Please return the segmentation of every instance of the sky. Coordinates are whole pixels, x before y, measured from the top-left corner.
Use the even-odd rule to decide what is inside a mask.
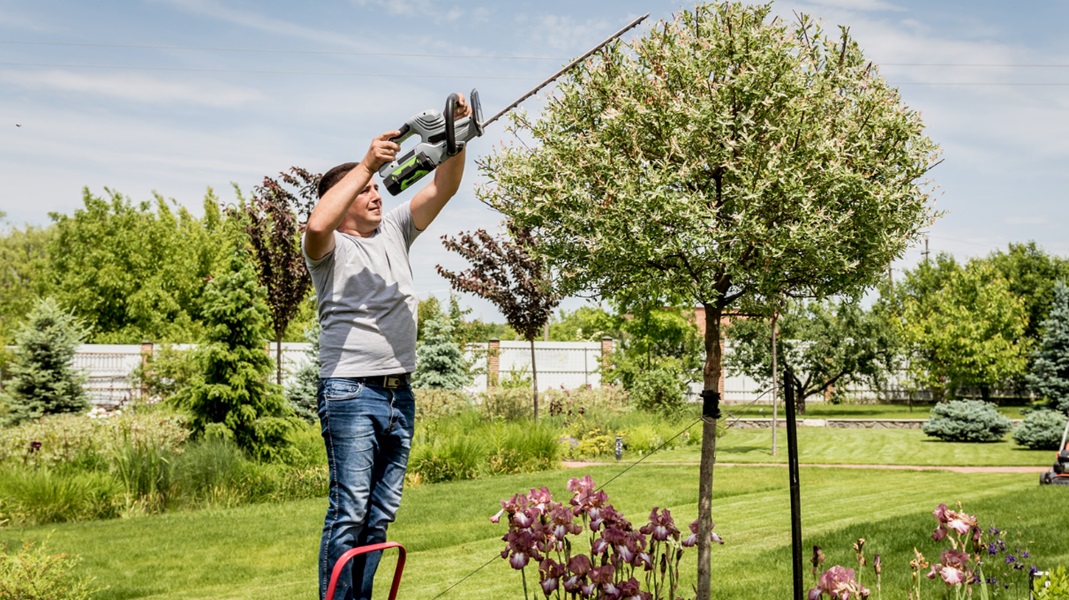
[[[8,227],[48,225],[51,213],[71,214],[81,206],[83,189],[99,197],[111,190],[140,203],[159,195],[200,214],[209,188],[225,203],[236,200],[235,186],[247,194],[265,177],[298,165],[317,172],[364,156],[370,140],[427,108],[442,108],[449,92],[478,89],[486,117],[498,111],[571,60],[645,12],[649,19],[624,37],[630,39],[693,4],[662,0],[509,0],[336,0],[302,3],[273,0],[0,0],[0,206]],[[808,0],[773,2],[773,12],[793,20],[795,12],[817,17],[828,31],[845,24],[888,81],[899,88],[904,103],[922,114],[928,133],[943,149],[943,162],[931,171],[936,209],[946,213],[927,230],[928,252],[948,252],[963,260],[1033,240],[1049,253],[1069,258],[1069,127],[1069,2],[1061,0]],[[461,191],[412,249],[417,293],[447,298],[450,285],[434,271],[438,263],[457,271],[466,265],[441,247],[440,237],[480,228],[497,232],[501,217],[475,199],[474,189],[483,180],[474,163],[505,139],[501,121],[469,145],[467,173]],[[493,305],[471,296],[461,296],[475,318],[503,322]],[[895,277],[924,258],[923,241],[894,265]],[[534,113],[551,86],[523,106]],[[386,198],[387,208],[411,197],[409,192]],[[573,310],[585,301],[571,298],[561,306]]]

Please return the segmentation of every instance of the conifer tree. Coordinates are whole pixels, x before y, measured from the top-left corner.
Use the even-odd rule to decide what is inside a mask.
[[[417,367],[413,383],[414,387],[435,389],[458,390],[471,381],[461,349],[452,337],[453,327],[447,316],[439,314],[427,320],[424,325],[424,339],[417,350]]]
[[[1054,298],[1049,315],[1041,325],[1042,334],[1039,348],[1035,352],[1032,370],[1027,376],[1027,384],[1038,396],[1045,400],[1050,408],[1069,414],[1069,289],[1065,282],[1059,282],[1054,289]]]
[[[267,308],[248,259],[240,249],[231,256],[226,273],[210,282],[205,291],[206,340],[195,351],[196,372],[189,386],[177,395],[177,401],[190,412],[193,434],[231,439],[251,455],[258,458],[273,458],[285,446],[287,434],[294,424],[293,416],[277,384],[271,383],[272,363],[264,347],[268,337]]]
[[[317,406],[317,392],[320,375],[321,365],[319,357],[319,337],[322,329],[319,322],[316,318],[304,333],[304,337],[309,346],[306,352],[307,361],[296,373],[294,379],[286,388],[286,395],[291,407],[299,417],[306,421],[314,423],[318,421]]]
[[[45,415],[64,413],[78,413],[88,409],[89,401],[82,386],[85,376],[73,368],[72,361],[78,347],[87,335],[86,329],[75,317],[63,310],[55,300],[49,297],[37,301],[26,322],[17,332],[14,340],[17,345],[13,363],[10,368],[11,377],[5,388],[10,397],[5,399],[11,409],[5,420],[14,423],[39,418]]]

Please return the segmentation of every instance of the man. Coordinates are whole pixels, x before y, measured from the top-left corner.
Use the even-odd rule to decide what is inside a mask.
[[[325,173],[318,188],[319,200],[310,216],[302,241],[302,250],[315,287],[321,326],[320,351],[321,372],[316,402],[329,462],[329,504],[322,535],[319,559],[320,599],[324,598],[334,564],[350,548],[386,541],[386,530],[399,507],[414,425],[414,399],[408,380],[416,365],[416,301],[408,250],[419,233],[427,228],[459,187],[464,169],[464,151],[443,162],[435,171],[433,179],[408,202],[384,214],[381,196],[373,177],[381,166],[395,159],[399,146],[389,140],[400,132],[391,130],[375,138],[362,161],[340,165]],[[339,578],[333,600],[369,599],[380,553],[359,556],[349,564]],[[457,120],[471,114],[466,100],[460,95],[455,114]]]

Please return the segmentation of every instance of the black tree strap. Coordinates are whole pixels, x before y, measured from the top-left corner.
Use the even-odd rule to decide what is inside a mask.
[[[715,390],[704,390],[700,393],[703,400],[703,409],[702,414],[703,418],[718,419],[722,417],[719,405],[721,397],[720,393]]]

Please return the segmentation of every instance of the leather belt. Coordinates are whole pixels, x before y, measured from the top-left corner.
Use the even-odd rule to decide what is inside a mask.
[[[410,382],[408,373],[401,373],[389,375],[351,378],[355,381],[367,385],[369,385],[391,389],[395,389],[409,386]]]

